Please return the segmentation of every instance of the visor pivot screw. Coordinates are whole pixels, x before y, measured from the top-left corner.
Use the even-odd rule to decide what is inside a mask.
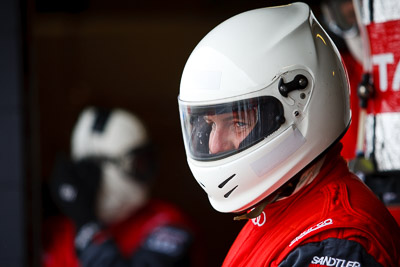
[[[305,99],[306,95],[305,93],[301,93],[300,96],[301,99]]]
[[[308,83],[307,79],[303,78],[300,78],[299,81],[299,85],[302,87],[306,87]]]
[[[281,94],[286,95],[290,92],[289,91],[287,87],[285,85],[281,84],[279,87],[279,92],[280,90]]]
[[[300,112],[296,110],[295,112],[294,110],[294,116],[297,117],[300,115]]]

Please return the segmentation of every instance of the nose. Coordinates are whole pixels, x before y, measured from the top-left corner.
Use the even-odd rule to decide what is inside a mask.
[[[209,141],[209,148],[210,154],[214,154],[224,152],[231,150],[236,148],[235,147],[234,142],[232,142],[231,137],[227,132],[222,129],[220,129],[216,128],[211,131]]]

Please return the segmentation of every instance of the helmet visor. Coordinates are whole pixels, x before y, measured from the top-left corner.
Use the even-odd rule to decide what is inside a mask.
[[[179,100],[180,113],[185,147],[188,155],[194,159],[202,161],[217,160],[239,152],[257,143],[277,130],[285,121],[282,104],[277,98],[270,96],[264,96],[221,104],[201,106],[191,105]]]

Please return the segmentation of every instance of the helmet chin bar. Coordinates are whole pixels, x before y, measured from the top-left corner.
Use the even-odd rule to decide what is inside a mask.
[[[293,125],[287,129],[276,139],[277,143],[274,148],[267,153],[261,149],[257,149],[255,154],[252,153],[245,156],[251,163],[244,168],[238,165],[235,160],[220,166],[210,167],[206,169],[198,168],[195,162],[189,161],[189,164],[198,182],[209,195],[214,197],[210,199],[215,209],[224,212],[240,212],[256,204],[252,203],[247,206],[237,206],[237,196],[242,194],[246,187],[246,178],[250,181],[254,179],[259,179],[268,176],[268,179],[263,179],[264,182],[274,184],[278,188],[280,183],[284,183],[280,176],[272,177],[269,176],[278,165],[283,163],[288,156],[294,154],[306,141],[304,137],[296,127]],[[254,193],[262,198],[256,201],[257,202],[264,198],[272,192],[265,194],[266,190],[262,190],[263,186],[261,185],[255,189],[258,193]],[[233,200],[235,207],[228,211],[221,210],[219,205],[223,205]],[[253,173],[257,176],[250,177],[248,173]],[[281,181],[274,181],[277,179]]]
[[[233,174],[217,186],[221,189],[235,176],[237,175],[235,174]],[[235,186],[230,190],[226,193],[224,195],[225,198],[228,198],[231,193],[239,186],[237,185]]]

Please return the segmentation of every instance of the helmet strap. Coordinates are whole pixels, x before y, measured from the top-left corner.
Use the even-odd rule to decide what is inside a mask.
[[[266,198],[251,210],[250,212],[237,216],[234,217],[234,220],[253,219],[259,216],[263,211],[267,205],[273,203],[278,200],[278,199],[289,195],[295,190],[296,186],[300,179],[301,175],[300,173],[294,176],[294,178],[290,180],[282,186],[274,193]]]

